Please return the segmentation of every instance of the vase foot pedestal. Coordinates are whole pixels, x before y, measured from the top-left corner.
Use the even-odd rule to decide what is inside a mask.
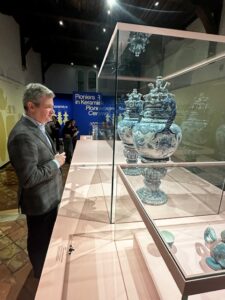
[[[162,205],[166,203],[168,199],[167,200],[167,196],[162,190],[152,191],[145,187],[144,187],[137,190],[137,193],[142,202],[149,205],[153,205],[155,206]]]
[[[125,175],[132,176],[137,176],[141,175],[141,170],[142,172],[141,168],[135,167],[129,167],[131,168],[127,167],[129,168],[124,168],[123,171]]]

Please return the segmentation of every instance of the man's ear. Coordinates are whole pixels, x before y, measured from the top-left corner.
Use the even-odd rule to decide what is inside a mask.
[[[35,106],[34,103],[33,103],[30,101],[27,102],[27,107],[29,111],[33,111]]]

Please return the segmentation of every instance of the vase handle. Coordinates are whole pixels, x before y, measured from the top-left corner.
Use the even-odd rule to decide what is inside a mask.
[[[166,97],[163,101],[163,108],[166,110],[170,110],[170,114],[169,117],[166,122],[165,127],[163,130],[163,132],[168,131],[170,131],[170,127],[172,124],[176,116],[176,103],[174,99],[170,97]]]

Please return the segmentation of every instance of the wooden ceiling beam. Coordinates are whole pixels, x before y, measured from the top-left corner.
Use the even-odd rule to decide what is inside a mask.
[[[214,19],[211,13],[207,8],[205,5],[205,7],[201,5],[197,5],[195,9],[196,14],[201,21],[205,29],[206,33],[213,34],[218,34],[218,27],[217,27]]]
[[[93,26],[104,27],[109,28],[114,27],[114,24],[106,24],[105,22],[97,21],[95,16],[92,17],[92,20],[88,19],[80,18],[74,16],[69,16],[63,12],[60,14],[53,12],[54,13],[49,13],[38,11],[31,10],[25,9],[18,9],[14,11],[11,11],[11,14],[15,17],[21,17],[23,18],[27,16],[28,17],[34,16],[35,17],[46,19],[60,20],[67,21],[73,23],[78,23]]]
[[[191,3],[195,8],[195,12],[196,16],[200,19],[205,29],[206,33],[213,34],[218,34],[221,15],[222,9],[222,1],[214,1],[216,2],[209,0],[189,0]]]

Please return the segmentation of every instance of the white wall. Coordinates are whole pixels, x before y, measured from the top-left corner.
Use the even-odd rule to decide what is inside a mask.
[[[19,28],[13,18],[2,14],[0,14],[0,35],[1,39],[0,48],[0,74],[1,76],[10,78],[20,82],[20,83],[24,82],[23,77],[23,73],[21,65],[20,45],[19,32]]]
[[[25,85],[29,82],[41,82],[41,68],[40,55],[36,53],[31,49],[26,56],[27,68],[23,71],[22,64],[20,42],[20,36],[19,27],[15,20],[11,17],[0,13],[0,167],[7,163],[9,160],[7,150],[7,141],[9,133],[23,112],[22,97]]]
[[[72,94],[73,91],[77,91],[78,89],[77,83],[78,79],[78,71],[80,70],[84,72],[84,91],[87,92],[94,91],[89,89],[88,84],[88,77],[89,71],[92,71],[97,72],[97,70],[93,68],[89,67],[81,66],[73,66],[61,64],[54,64],[49,67],[45,74],[45,84],[50,88],[56,93],[59,93]]]
[[[71,94],[75,87],[75,68],[69,65],[58,64],[54,64],[49,67],[45,74],[45,84],[56,93],[60,93]]]
[[[27,61],[27,69],[25,70],[22,69],[21,51],[20,46],[20,38],[19,27],[15,20],[11,17],[0,13],[0,72],[0,76],[4,77],[9,79],[20,83],[24,85],[31,81],[41,82],[41,72],[40,55],[36,53],[31,49],[26,57]]]
[[[40,54],[36,53],[31,48],[30,50],[26,56],[26,64],[27,68],[24,73],[25,77],[25,82],[26,84],[30,82],[42,82],[41,62],[41,59]]]
[[[19,27],[14,18],[0,13],[0,76],[7,78],[25,85],[30,82],[42,82],[41,65],[40,55],[31,49],[26,56],[26,70],[22,70]],[[46,72],[45,77],[45,84],[56,93],[67,93],[71,94],[74,90],[77,90],[77,74],[78,70],[83,70],[85,79],[84,86],[84,91],[91,91],[88,86],[88,74],[90,70],[98,72],[94,68],[90,68],[81,66],[74,66],[59,64],[52,64]]]
[[[31,82],[38,82],[42,83],[41,60],[40,54],[36,53],[31,48],[26,55],[26,70],[23,69],[22,64],[20,41],[20,35],[19,26],[12,16],[5,15],[0,13],[0,167],[8,162],[7,143],[8,135],[11,129],[20,117],[23,111],[22,100],[22,96],[25,85]],[[83,70],[85,79],[84,84],[84,91],[92,91],[88,89],[88,74],[90,70],[97,72],[94,68],[80,67],[65,65],[53,65],[46,71],[46,80],[45,84],[56,93],[72,94],[73,91],[77,90],[77,74],[78,70]]]

